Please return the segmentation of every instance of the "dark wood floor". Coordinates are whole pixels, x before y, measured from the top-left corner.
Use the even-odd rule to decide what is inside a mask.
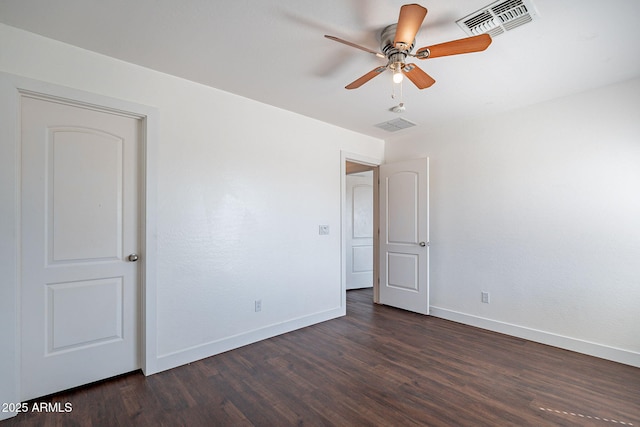
[[[30,402],[38,404],[47,402],[72,405],[72,413],[26,413],[0,423],[0,427],[21,426],[314,426],[592,426],[640,426],[640,369],[454,323],[373,304],[371,290],[348,291],[348,316],[283,335],[149,377],[134,373]]]

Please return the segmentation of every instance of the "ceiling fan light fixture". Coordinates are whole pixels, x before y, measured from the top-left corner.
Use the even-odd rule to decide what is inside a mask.
[[[393,82],[397,84],[401,83],[403,80],[404,76],[403,74],[400,66],[396,66],[393,72]]]

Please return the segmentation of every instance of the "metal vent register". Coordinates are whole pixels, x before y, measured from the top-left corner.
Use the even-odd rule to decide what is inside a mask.
[[[494,37],[508,31],[530,22],[537,16],[536,10],[531,0],[502,0],[491,4],[457,21],[458,26],[470,36],[486,33]]]
[[[389,132],[394,132],[411,127],[416,126],[416,124],[405,119],[401,118],[398,118],[393,120],[377,124],[375,126]]]

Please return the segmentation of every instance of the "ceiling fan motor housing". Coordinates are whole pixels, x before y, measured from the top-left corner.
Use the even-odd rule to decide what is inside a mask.
[[[404,64],[407,54],[415,47],[415,38],[406,50],[400,50],[394,46],[394,39],[395,37],[397,24],[392,24],[383,29],[381,33],[381,43],[380,47],[382,51],[388,59],[389,63],[389,67],[395,70],[396,64]]]

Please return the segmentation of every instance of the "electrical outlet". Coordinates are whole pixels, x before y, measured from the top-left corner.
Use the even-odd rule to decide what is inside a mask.
[[[481,292],[481,299],[482,303],[489,303],[490,301],[490,296],[489,292]]]
[[[255,300],[255,312],[260,312],[262,307],[262,301],[260,300]]]

